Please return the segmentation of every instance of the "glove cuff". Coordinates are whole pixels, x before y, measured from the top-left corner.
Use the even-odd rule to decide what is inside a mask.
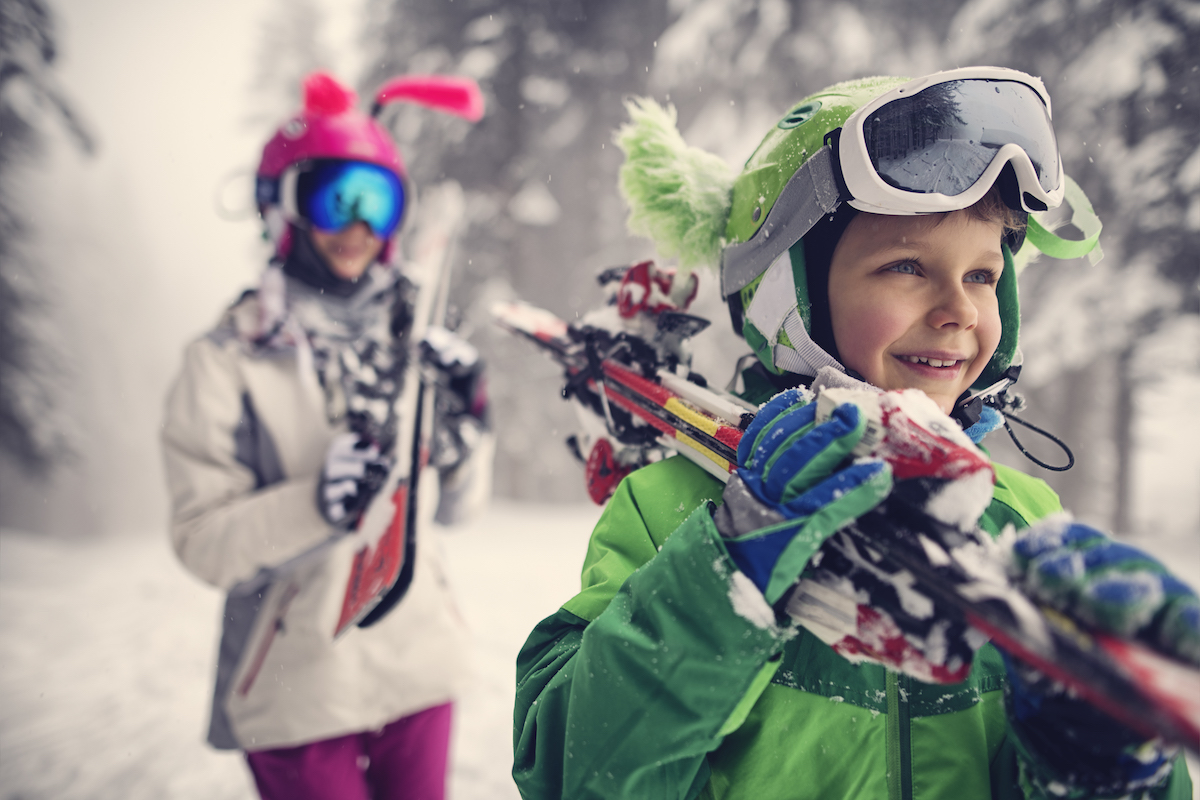
[[[1156,739],[1149,739],[1114,720],[1088,703],[1075,697],[1062,685],[1001,651],[1006,667],[1005,706],[1023,768],[1023,779],[1039,792],[1072,800],[1079,798],[1124,797],[1162,785],[1170,773],[1175,750]]]
[[[732,539],[782,522],[787,518],[776,509],[763,503],[754,494],[738,474],[733,473],[723,492],[723,502],[713,515],[715,525],[723,538]]]

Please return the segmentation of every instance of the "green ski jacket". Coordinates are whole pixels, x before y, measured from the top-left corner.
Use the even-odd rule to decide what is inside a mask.
[[[735,569],[712,522],[710,504],[719,502],[723,485],[689,461],[676,456],[636,471],[622,482],[594,530],[584,562],[581,592],[535,628],[518,657],[514,733],[514,777],[524,798],[687,799],[853,798],[857,800],[1027,798],[1018,768],[1037,769],[1009,732],[1003,702],[1004,666],[991,644],[979,650],[968,680],[956,685],[927,685],[873,664],[852,665],[805,629],[780,625],[758,590]],[[1044,482],[997,464],[994,498],[980,525],[994,536],[1009,523],[1019,528],[1062,507]],[[1168,786],[1149,795],[1155,798],[1191,798],[1190,780],[1180,759]]]

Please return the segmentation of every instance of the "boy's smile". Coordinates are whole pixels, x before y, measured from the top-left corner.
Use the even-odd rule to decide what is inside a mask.
[[[1000,224],[978,220],[961,211],[939,216],[888,216],[860,213],[851,221],[836,247],[831,261],[828,289],[833,332],[842,363],[876,386],[887,390],[920,388],[949,414],[956,400],[979,377],[1000,341],[1001,324],[995,288],[1003,267]]]

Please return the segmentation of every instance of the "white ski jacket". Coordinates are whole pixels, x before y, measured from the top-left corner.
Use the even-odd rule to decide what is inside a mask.
[[[378,728],[400,717],[451,700],[465,675],[465,628],[450,594],[430,529],[441,491],[437,470],[426,468],[418,481],[418,531],[414,576],[408,593],[393,610],[369,628],[353,627],[336,641],[332,640],[356,544],[347,538],[297,568],[276,568],[335,534],[316,508],[317,483],[329,442],[342,428],[327,421],[325,401],[311,366],[295,352],[254,353],[236,334],[238,315],[257,315],[257,299],[250,294],[235,306],[215,331],[187,346],[181,373],[169,394],[162,437],[172,508],[171,539],[182,564],[204,581],[228,591],[208,739],[217,748],[255,750],[285,747]],[[490,492],[493,440],[489,434],[449,479],[443,499],[479,506]],[[440,518],[461,517],[463,511],[443,508]]]

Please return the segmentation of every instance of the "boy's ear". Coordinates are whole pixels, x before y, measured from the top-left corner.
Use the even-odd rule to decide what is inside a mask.
[[[719,261],[734,178],[733,170],[720,157],[686,144],[676,126],[676,109],[672,106],[662,107],[650,98],[633,98],[625,102],[631,120],[618,130],[614,140],[627,157],[619,173],[619,189],[630,207],[627,225],[630,232],[652,238],[663,258],[677,257],[681,272],[686,273],[699,266],[717,267]]]

